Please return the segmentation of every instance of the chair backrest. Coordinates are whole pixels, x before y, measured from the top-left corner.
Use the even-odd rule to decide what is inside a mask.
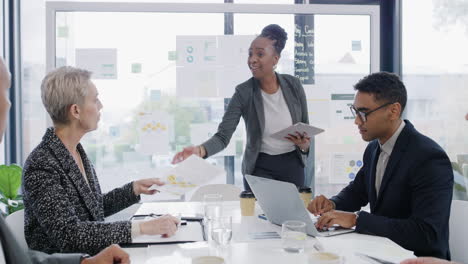
[[[451,162],[452,168],[454,170],[460,173],[461,175],[462,173],[462,172],[461,168],[457,162]]]
[[[461,169],[462,173],[465,178],[468,178],[468,164],[464,163],[466,164],[463,164]]]
[[[11,230],[19,244],[26,250],[28,249],[28,246],[25,239],[24,230],[24,210],[19,210],[7,216],[5,220],[7,224]]]
[[[457,157],[457,162],[460,167],[464,166],[462,165],[464,164],[468,164],[468,154],[458,154]]]
[[[191,201],[203,201],[203,198],[205,194],[221,194],[223,197],[223,201],[238,201],[241,190],[241,189],[234,185],[230,184],[209,184],[211,185],[206,185],[202,186],[198,189],[195,191],[190,200]]]
[[[452,200],[451,211],[449,225],[450,233],[449,244],[452,260],[457,262],[464,263],[468,263],[468,251],[466,250],[466,246],[468,243],[468,227],[466,224],[466,219],[468,219],[468,201],[456,200]]]

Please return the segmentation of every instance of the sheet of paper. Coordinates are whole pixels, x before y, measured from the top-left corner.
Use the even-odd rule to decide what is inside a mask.
[[[235,87],[244,81],[249,79],[252,75],[249,68],[242,64],[237,65],[222,65],[216,69],[216,85],[218,89],[218,97],[227,98],[231,98],[235,92]]]
[[[329,100],[325,99],[307,99],[307,103],[309,116],[309,122],[321,127],[325,128],[329,128],[330,126],[329,110],[330,104]]]
[[[380,258],[392,262],[399,263],[403,260],[409,258],[414,258],[413,252],[404,249],[393,243],[390,239],[385,239],[384,241],[382,237],[365,236],[364,238],[358,238],[350,233],[349,235],[345,235],[333,237],[316,237],[325,251],[329,251],[337,253],[340,255],[345,256],[346,262],[353,263],[363,263],[363,259],[355,255],[356,252]]]
[[[216,65],[216,57],[217,43],[216,36],[184,36],[176,35],[176,43],[177,57],[176,66],[199,66]]]
[[[331,113],[331,125],[335,126],[339,125],[344,122],[353,122],[354,118],[350,110],[350,106],[353,104],[354,98],[354,93],[348,94],[342,94],[332,93],[331,96],[330,106],[331,108],[330,115]]]
[[[293,125],[275,133],[270,136],[272,137],[281,140],[282,140],[290,134],[294,134],[295,135],[297,131],[298,132],[302,134],[306,132],[309,137],[312,137],[323,132],[324,132],[324,130],[310,125],[299,122]]]
[[[216,84],[216,69],[211,66],[199,65],[201,66],[194,66],[176,67],[176,90],[177,96],[186,97],[216,97],[217,93]]]
[[[166,214],[177,215],[181,214],[183,216],[199,216],[204,214],[204,208],[202,202],[196,203],[190,202],[192,203],[186,203],[182,202],[173,204],[169,207],[163,206],[158,202],[150,202],[148,203],[144,203],[140,206],[135,214],[136,215],[160,214]],[[235,204],[238,206],[238,203]]]
[[[332,184],[346,184],[353,180],[356,176],[359,170],[362,168],[363,164],[362,157],[362,153],[333,153],[331,156],[331,164],[330,162],[331,170],[329,181]]]
[[[163,112],[155,112],[151,113],[140,113],[139,124],[139,137],[140,141],[139,143],[138,152],[149,155],[150,154],[168,154],[170,149],[169,143],[170,139],[169,134],[169,130],[170,118],[168,114]]]
[[[219,66],[217,73],[216,84],[218,88],[218,97],[229,98],[234,94],[236,85],[250,78],[252,75],[249,69],[246,65],[246,63],[248,56],[248,50],[252,41],[254,40],[256,36],[250,35],[225,35],[221,36],[217,36],[218,43],[217,54],[217,62]]]
[[[85,69],[92,72],[92,79],[117,79],[117,49],[75,49],[76,62],[76,67]]]
[[[309,116],[309,123],[313,124],[317,126],[325,129],[330,128],[330,93],[327,88],[322,85],[307,85],[303,84],[307,99],[307,104]]]
[[[179,97],[219,97],[228,98],[232,97],[236,85],[246,80],[251,77],[250,70],[245,65],[248,55],[248,49],[251,42],[255,37],[250,35],[226,35],[216,36],[211,35],[207,36],[176,36],[176,43],[177,56],[176,63],[176,92]]]
[[[205,160],[195,155],[193,155],[180,163],[178,165],[162,175],[161,180],[165,182],[165,185],[161,186],[152,186],[151,189],[156,189],[164,192],[168,192],[177,195],[181,195],[193,190],[217,177],[224,175],[225,173],[224,169],[212,165]]]
[[[203,230],[202,225],[197,220],[193,222],[187,222],[187,225],[183,225],[179,226],[177,232],[173,236],[169,237],[163,237],[160,235],[143,235],[139,236],[132,240],[132,244],[144,243],[142,244],[159,243],[163,243],[183,241],[204,241],[203,234]]]
[[[270,232],[251,232],[250,231],[249,236],[252,240],[265,239],[279,239],[281,238],[278,232],[272,231],[268,231]]]

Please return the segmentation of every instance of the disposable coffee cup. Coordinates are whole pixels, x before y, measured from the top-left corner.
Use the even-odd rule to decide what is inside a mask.
[[[252,216],[254,215],[255,203],[255,197],[252,191],[244,191],[239,195],[240,199],[241,215],[244,216]]]
[[[299,193],[301,198],[304,203],[304,207],[305,205],[306,209],[308,205],[311,200],[312,196],[312,192],[310,187],[302,187],[298,188]]]

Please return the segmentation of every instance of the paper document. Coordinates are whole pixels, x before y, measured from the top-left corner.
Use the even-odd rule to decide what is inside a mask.
[[[249,237],[254,240],[263,239],[280,239],[281,237],[278,232],[272,231],[268,232],[253,232],[249,233]]]
[[[312,137],[325,131],[324,130],[324,129],[319,128],[303,123],[299,122],[295,124],[282,130],[270,135],[272,137],[277,139],[284,140],[289,134],[296,135],[296,131],[302,134],[305,132],[305,134],[306,132],[308,137]]]
[[[162,186],[153,185],[150,189],[156,189],[163,192],[167,192],[176,195],[182,195],[210,181],[216,177],[221,176],[225,173],[224,169],[212,165],[205,160],[195,155],[191,155],[190,157],[180,163],[175,167],[164,173],[160,179],[166,183]]]
[[[324,251],[334,251],[346,256],[346,261],[352,263],[358,263],[362,262],[362,258],[356,256],[356,253],[360,253],[383,259],[387,261],[398,263],[406,259],[414,257],[413,252],[407,250],[397,245],[387,238],[368,236],[357,237],[352,235],[343,235],[345,236],[329,237],[318,237],[316,238],[322,246]]]
[[[202,224],[198,221],[194,221],[192,222],[187,222],[187,225],[183,225],[179,226],[177,232],[173,236],[169,237],[163,237],[160,235],[143,235],[139,236],[132,240],[132,244],[151,244],[162,243],[183,242],[187,242],[204,241],[203,232],[204,232]]]

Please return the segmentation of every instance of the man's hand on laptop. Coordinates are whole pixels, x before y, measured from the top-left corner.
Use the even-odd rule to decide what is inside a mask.
[[[333,210],[328,212],[321,215],[316,224],[316,228],[319,229],[327,228],[331,227],[336,224],[342,227],[347,228],[351,228],[356,225],[356,217],[355,213],[336,210]]]
[[[327,199],[324,195],[320,195],[313,199],[309,204],[307,208],[310,212],[316,216],[321,215],[331,210],[335,209],[335,205],[331,200]]]

